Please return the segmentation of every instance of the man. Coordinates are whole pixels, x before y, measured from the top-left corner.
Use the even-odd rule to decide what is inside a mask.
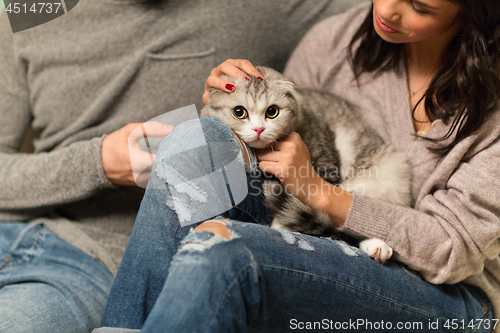
[[[211,69],[227,58],[246,58],[257,64],[283,69],[286,59],[305,32],[318,20],[345,10],[362,1],[342,0],[278,0],[231,1],[167,0],[163,1],[117,0],[85,0],[59,18],[14,34],[5,11],[0,14],[0,213],[0,288],[0,332],[88,332],[98,326],[113,277],[125,249],[144,190],[135,185],[129,157],[128,139],[134,130],[144,122],[169,111],[193,104],[200,108],[205,81]],[[39,131],[34,154],[18,153],[25,133],[29,125]],[[154,123],[147,128],[152,136],[166,136],[170,129]]]

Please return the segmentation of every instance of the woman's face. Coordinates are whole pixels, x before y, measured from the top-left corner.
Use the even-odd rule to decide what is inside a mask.
[[[376,31],[381,38],[388,42],[395,43],[413,43],[442,38],[450,39],[458,32],[458,20],[456,20],[459,11],[459,7],[447,0],[373,0],[373,8],[374,26]]]

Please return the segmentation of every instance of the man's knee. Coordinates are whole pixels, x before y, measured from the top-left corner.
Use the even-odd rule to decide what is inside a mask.
[[[54,332],[65,332],[70,333],[87,332],[98,326],[102,315],[103,305],[98,307],[94,306],[90,312],[86,304],[82,304],[81,299],[77,299],[77,295],[68,295],[50,284],[38,282],[24,282],[9,285],[0,289],[0,312],[2,316],[0,320],[0,332],[18,333],[35,332],[45,333]]]

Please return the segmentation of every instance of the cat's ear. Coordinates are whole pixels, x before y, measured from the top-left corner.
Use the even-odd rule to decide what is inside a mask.
[[[290,83],[290,84],[294,85],[294,82],[290,79],[285,76],[281,73],[271,68],[264,66],[257,66],[256,68],[263,76],[265,80],[281,81],[285,81]]]
[[[274,84],[280,87],[280,89],[288,93],[292,94],[296,91],[295,88],[295,84],[293,81],[289,80],[278,80],[274,81]]]
[[[264,66],[257,66],[256,69],[263,75],[264,79],[268,81],[268,82],[272,82],[272,86],[280,92],[281,94],[293,99],[297,102],[301,97],[300,93],[296,90],[296,84],[290,79],[285,76],[281,73],[271,68]]]
[[[256,67],[263,76],[265,80],[272,81],[273,85],[278,86],[284,91],[288,92],[292,94],[295,90],[295,84],[293,81],[277,71],[268,67],[262,66],[258,66]]]

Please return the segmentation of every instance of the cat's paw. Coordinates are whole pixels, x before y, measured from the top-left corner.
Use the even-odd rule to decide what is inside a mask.
[[[383,241],[379,239],[368,239],[363,241],[359,244],[359,248],[371,257],[378,262],[383,263],[387,260],[392,257],[393,250],[388,244]]]

